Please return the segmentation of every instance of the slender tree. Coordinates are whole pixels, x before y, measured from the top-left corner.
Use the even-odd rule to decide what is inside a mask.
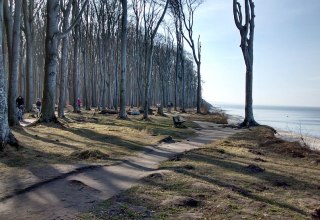
[[[241,38],[241,42],[240,46],[242,51],[246,67],[246,76],[245,99],[245,117],[244,121],[240,125],[240,127],[251,126],[255,126],[260,125],[254,120],[253,109],[252,91],[253,77],[253,42],[254,38],[255,16],[255,12],[254,10],[255,6],[253,0],[244,0],[245,4],[245,16],[243,16],[241,8],[241,4],[237,0],[233,0],[233,11],[235,24],[238,29],[240,33]]]
[[[80,97],[80,77],[79,58],[79,50],[80,30],[80,25],[78,21],[73,30],[73,44],[74,42],[73,49],[73,102],[74,112],[80,112],[79,105],[78,107],[77,100],[81,98]],[[76,17],[79,13],[79,7],[78,0],[73,0],[73,10],[72,8],[74,20]]]
[[[150,88],[152,69],[153,62],[154,42],[158,29],[166,13],[169,3],[170,0],[167,0],[161,15],[158,19],[157,17],[158,16],[160,8],[156,9],[156,5],[159,4],[153,0],[151,0],[150,6],[146,4],[146,0],[144,0],[144,12],[145,34],[145,42],[146,46],[145,51],[146,49],[145,60],[146,65],[145,70],[146,71],[145,78],[145,82],[144,113],[143,117],[144,119],[148,119],[148,112],[150,104],[149,102],[150,94]],[[147,15],[146,10],[150,10],[148,14]],[[146,8],[149,7],[149,9]]]
[[[58,108],[58,117],[62,118],[63,116],[64,118],[64,110],[66,102],[66,91],[67,87],[68,69],[68,59],[67,61],[68,55],[68,47],[69,49],[68,35],[67,35],[62,39],[61,54],[60,75],[60,92]],[[67,4],[60,0],[60,5],[63,16],[62,25],[62,32],[66,31],[69,26],[69,18],[71,10],[72,2],[73,1],[69,0]]]
[[[200,34],[198,38],[197,45],[195,43],[193,34],[194,16],[195,11],[203,1],[204,0],[178,0],[176,5],[178,5],[176,10],[181,11],[181,17],[185,31],[181,29],[181,33],[183,37],[190,47],[191,48],[193,57],[195,62],[197,66],[197,113],[200,113],[201,101],[202,101],[201,88],[201,49]],[[184,8],[186,8],[186,12],[185,13]]]
[[[23,0],[23,4],[24,26],[24,31],[26,39],[26,93],[26,100],[25,102],[26,108],[25,108],[27,112],[32,111],[33,104],[34,98],[34,93],[33,60],[33,47],[34,41],[33,43],[34,37],[33,25],[34,19],[34,0],[29,0],[29,4],[27,0]]]
[[[122,23],[121,30],[121,70],[120,89],[120,105],[119,118],[123,119],[127,118],[126,113],[126,93],[125,95],[126,89],[126,70],[127,42],[127,0],[121,0],[122,6],[122,14],[121,25]]]
[[[20,0],[16,0],[15,2],[14,19],[12,31],[13,31],[11,44],[7,45],[12,49],[10,49],[11,53],[9,53],[9,84],[8,101],[9,123],[10,126],[14,126],[19,124],[18,118],[17,115],[16,103],[15,101],[18,96],[18,78],[20,55],[20,50],[21,24],[21,9],[22,1]]]

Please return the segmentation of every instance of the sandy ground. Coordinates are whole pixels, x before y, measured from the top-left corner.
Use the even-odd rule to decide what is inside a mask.
[[[222,128],[212,123],[202,122],[196,122],[202,127],[196,131],[198,135],[189,139],[184,141],[170,144],[163,144],[156,146],[150,146],[148,150],[135,157],[129,157],[119,164],[111,166],[94,167],[78,172],[72,172],[72,167],[68,166],[59,166],[61,174],[66,173],[59,178],[56,178],[51,181],[41,182],[45,178],[39,178],[40,174],[31,182],[20,180],[18,173],[13,180],[5,178],[0,180],[0,185],[9,186],[11,182],[19,183],[20,193],[14,194],[15,186],[10,191],[5,187],[0,187],[0,219],[12,219],[16,220],[21,219],[77,219],[76,215],[82,212],[88,211],[96,204],[113,196],[122,191],[136,185],[141,178],[154,172],[157,172],[157,168],[160,162],[172,157],[176,154],[189,150],[197,148],[235,133],[238,131],[230,128]]]

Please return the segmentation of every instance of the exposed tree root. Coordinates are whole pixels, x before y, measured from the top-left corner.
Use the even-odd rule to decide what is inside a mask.
[[[266,125],[261,125],[254,120],[251,120],[249,121],[245,119],[243,122],[238,125],[238,128],[247,128],[259,126],[265,127],[272,130],[275,133],[273,134],[277,134],[276,128],[275,130],[273,127]]]
[[[20,145],[18,141],[12,133],[10,132],[6,140],[2,140],[1,143],[0,147],[0,151],[3,151],[7,145],[13,146],[14,147],[18,150],[20,149]]]
[[[144,117],[140,120],[150,122],[153,121],[148,117]]]
[[[249,120],[245,119],[245,120],[237,126],[240,128],[246,128],[259,126],[261,125],[254,120],[255,119]]]
[[[127,116],[129,115],[125,115],[125,117],[122,117],[118,116],[117,119],[122,120],[129,120],[131,119]]]

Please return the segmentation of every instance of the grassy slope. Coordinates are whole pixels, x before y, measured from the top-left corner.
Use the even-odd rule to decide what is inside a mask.
[[[303,149],[296,143],[288,143],[275,138],[272,132],[267,128],[259,127],[235,135],[225,140],[208,145],[204,148],[186,153],[177,157],[175,161],[167,161],[162,164],[160,174],[152,175],[142,180],[140,185],[104,202],[98,206],[90,213],[82,215],[83,219],[139,219],[145,218],[160,219],[294,219],[309,219],[315,211],[320,209],[320,154]]]
[[[0,156],[0,169],[6,166],[11,167],[39,166],[48,164],[59,163],[95,163],[100,162],[107,163],[144,150],[145,146],[157,144],[159,140],[171,134],[176,139],[186,138],[194,133],[193,130],[173,128],[170,117],[158,117],[152,116],[150,121],[144,121],[140,120],[141,116],[131,117],[130,120],[118,120],[115,115],[107,115],[94,114],[90,112],[86,112],[82,114],[68,114],[66,119],[62,121],[62,125],[56,124],[41,124],[34,126],[23,128],[14,128],[13,132],[23,147],[17,151],[9,147]],[[108,159],[97,161],[95,157],[91,160],[82,161],[80,158],[73,157],[72,153],[84,150],[98,150],[103,154],[108,156]],[[188,126],[196,126],[191,122],[187,122]]]

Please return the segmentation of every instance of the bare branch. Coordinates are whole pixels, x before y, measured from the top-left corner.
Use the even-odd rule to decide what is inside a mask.
[[[59,34],[59,38],[63,38],[67,36],[67,35],[74,27],[80,20],[81,16],[83,12],[86,7],[87,3],[88,5],[89,0],[86,0],[81,9],[79,13],[76,17],[73,22],[67,30],[62,33]]]

